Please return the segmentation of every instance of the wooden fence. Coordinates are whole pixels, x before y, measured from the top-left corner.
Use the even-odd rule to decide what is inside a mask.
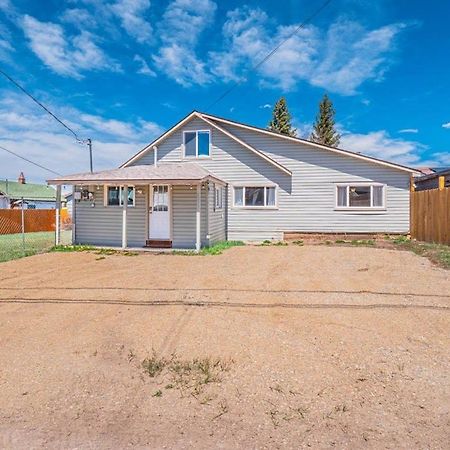
[[[438,243],[450,245],[450,187],[446,188],[441,187],[437,189],[411,192],[411,237],[421,241]]]
[[[23,211],[24,215],[24,231],[27,233],[32,232],[51,231],[55,231],[55,222],[56,214],[55,210],[41,209],[41,210],[26,209]],[[0,209],[0,234],[8,234],[21,233],[22,231],[22,209]]]

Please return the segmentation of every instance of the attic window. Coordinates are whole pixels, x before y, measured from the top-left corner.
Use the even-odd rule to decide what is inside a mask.
[[[183,136],[184,158],[190,158],[209,157],[210,153],[210,130],[199,130],[197,131],[184,131]]]

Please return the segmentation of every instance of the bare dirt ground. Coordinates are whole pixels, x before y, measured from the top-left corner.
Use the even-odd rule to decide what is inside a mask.
[[[433,266],[428,260],[407,252],[381,249],[291,245],[284,247],[236,247],[219,256],[144,255],[134,256],[113,255],[103,258],[91,253],[46,254],[0,264],[0,448],[9,448],[304,448],[450,448],[450,272]],[[194,371],[194,358],[208,358],[212,362],[210,378]],[[154,351],[153,378],[143,371],[142,361]]]

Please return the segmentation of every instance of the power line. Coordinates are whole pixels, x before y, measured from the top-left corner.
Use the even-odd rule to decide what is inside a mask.
[[[24,93],[36,103],[64,127],[71,133],[73,134],[76,140],[82,143],[85,143],[83,139],[79,138],[75,131],[74,131],[60,119],[45,106],[17,82],[11,77],[7,74],[0,68],[0,73],[4,76],[19,89]]]
[[[30,98],[43,109],[52,117],[65,128],[75,137],[76,141],[82,144],[86,144],[89,150],[90,166],[90,171],[93,172],[92,144],[92,140],[89,138],[84,140],[79,137],[76,132],[60,119],[44,105],[23,87],[10,76],[1,69],[0,68],[0,73],[19,89],[26,95]]]
[[[282,41],[275,47],[265,56],[261,60],[255,64],[248,70],[247,74],[248,74],[257,69],[262,65],[276,53],[282,46],[302,29],[324,10],[333,0],[326,0],[317,10],[306,19],[297,27]],[[246,77],[235,82],[232,86],[227,89],[214,101],[205,109],[206,112],[220,101],[225,97],[238,86],[248,79]]]
[[[61,174],[40,164],[33,161],[14,152],[2,146],[0,146],[0,150],[1,149],[25,161],[47,171],[57,175],[61,176]]]

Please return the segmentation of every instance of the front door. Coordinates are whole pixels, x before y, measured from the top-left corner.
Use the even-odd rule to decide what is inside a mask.
[[[159,239],[166,240],[170,239],[170,193],[168,185],[153,185],[149,195],[151,195],[149,213],[149,239]]]

